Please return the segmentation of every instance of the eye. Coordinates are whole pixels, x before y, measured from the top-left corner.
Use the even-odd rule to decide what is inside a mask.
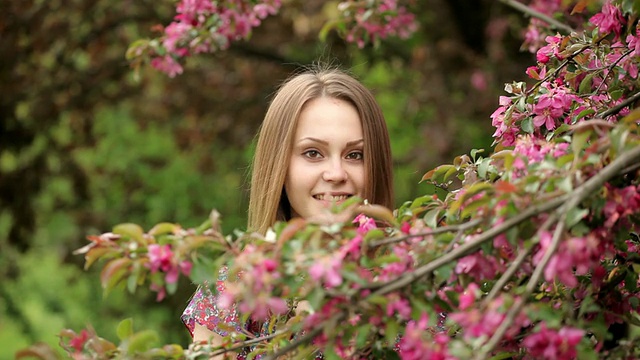
[[[319,151],[311,149],[312,150],[307,150],[302,153],[303,156],[310,159],[317,159],[322,157],[321,153]]]
[[[352,160],[356,160],[358,161],[363,160],[363,152],[361,151],[354,151],[347,154],[346,158]]]

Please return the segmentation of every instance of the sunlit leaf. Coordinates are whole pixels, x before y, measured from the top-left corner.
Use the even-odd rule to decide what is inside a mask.
[[[141,244],[146,244],[143,237],[144,233],[143,229],[139,225],[132,223],[126,223],[117,225],[113,229],[113,233],[128,237],[132,239]]]
[[[129,337],[133,334],[133,320],[132,318],[128,318],[126,319],[121,321],[118,325],[116,331],[116,333],[118,337],[121,341],[124,340]]]

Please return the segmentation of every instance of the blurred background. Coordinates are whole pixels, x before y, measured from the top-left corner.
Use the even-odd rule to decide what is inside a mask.
[[[83,271],[84,258],[71,253],[86,243],[85,236],[105,232],[118,223],[135,222],[147,229],[164,220],[190,227],[199,225],[214,207],[222,214],[224,231],[245,227],[248,188],[248,172],[254,137],[275,87],[300,66],[322,59],[352,71],[374,92],[386,115],[391,135],[395,166],[397,205],[421,194],[420,177],[428,170],[474,148],[491,149],[491,114],[496,108],[505,82],[525,80],[524,70],[535,61],[534,56],[519,49],[528,19],[497,1],[429,0],[408,2],[421,27],[409,40],[388,39],[376,48],[359,49],[331,33],[325,42],[318,41],[318,32],[336,8],[338,1],[284,0],[280,14],[267,19],[250,40],[234,44],[226,51],[190,59],[183,74],[172,79],[147,67],[136,80],[123,55],[130,43],[137,39],[155,36],[154,25],[170,23],[175,10],[173,1],[129,0],[33,0],[15,1],[3,0],[0,24],[0,359],[12,358],[15,351],[40,341],[57,344],[56,334],[65,327],[78,331],[90,324],[103,336],[114,341],[117,322],[131,316],[136,329],[156,329],[164,341],[187,345],[190,337],[178,319],[195,287],[187,282],[180,283],[177,295],[157,304],[154,293],[143,291],[132,295],[120,290],[104,296],[96,270]]]

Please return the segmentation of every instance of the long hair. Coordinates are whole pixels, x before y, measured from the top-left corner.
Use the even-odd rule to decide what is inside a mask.
[[[291,156],[293,139],[300,114],[304,106],[311,100],[321,97],[336,98],[351,103],[357,110],[363,128],[365,184],[363,197],[370,203],[382,205],[391,209],[394,207],[392,161],[388,132],[382,111],[370,91],[354,78],[337,69],[312,69],[296,75],[285,81],[277,92],[268,109],[260,129],[252,166],[252,172],[248,216],[248,230],[263,233],[278,220],[290,220],[291,210],[287,197],[284,191],[284,185]]]

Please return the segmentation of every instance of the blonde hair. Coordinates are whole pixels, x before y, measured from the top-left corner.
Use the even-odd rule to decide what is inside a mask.
[[[394,205],[393,190],[392,160],[388,132],[382,111],[370,91],[354,78],[337,69],[313,69],[293,76],[282,85],[271,102],[260,129],[253,161],[248,216],[248,230],[263,233],[277,221],[291,219],[291,210],[284,189],[284,185],[291,155],[293,139],[300,114],[305,104],[314,99],[321,97],[329,97],[348,101],[356,108],[362,123],[364,146],[365,187],[363,197],[370,203],[382,205],[392,209]]]

